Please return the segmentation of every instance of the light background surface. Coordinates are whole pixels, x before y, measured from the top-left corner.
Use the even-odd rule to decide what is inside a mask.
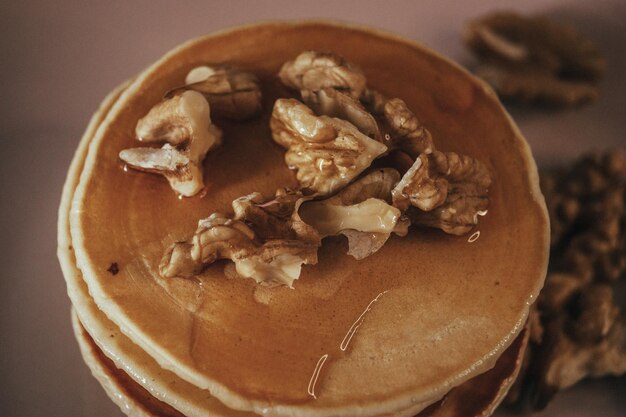
[[[89,119],[106,93],[178,44],[190,38],[238,24],[270,19],[329,18],[370,25],[414,39],[467,66],[474,62],[459,38],[465,20],[495,9],[511,8],[528,13],[540,13],[575,24],[599,44],[610,64],[602,85],[602,98],[594,105],[562,112],[510,109],[530,144],[541,167],[565,162],[586,150],[615,146],[626,147],[626,53],[626,2],[616,1],[553,0],[516,2],[506,1],[319,1],[140,1],[129,2],[37,1],[4,1],[0,6],[0,73],[2,86],[0,104],[0,298],[0,416],[69,416],[116,417],[122,415],[85,368],[72,334],[69,317],[70,304],[56,256],[56,218],[62,185],[75,147]],[[626,416],[626,377],[584,383],[558,397],[539,417]],[[500,417],[520,414],[498,411]]]

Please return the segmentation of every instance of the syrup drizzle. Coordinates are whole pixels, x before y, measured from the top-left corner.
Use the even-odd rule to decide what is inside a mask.
[[[480,231],[476,231],[469,237],[467,241],[468,243],[472,243],[476,241],[480,236]]]
[[[487,215],[488,211],[489,210],[484,210],[482,211],[477,211],[474,215],[474,223],[477,224],[478,222],[478,216],[482,217]],[[472,243],[476,241],[480,236],[480,231],[476,231],[469,237],[467,241],[468,243]]]
[[[484,210],[482,211],[478,211],[474,214],[474,218],[473,219],[475,224],[478,223],[478,217],[480,216],[482,217],[487,215],[488,211],[489,210]]]
[[[363,322],[365,315],[370,311],[372,307],[388,290],[379,293],[367,306],[352,325],[344,337],[339,347],[341,352],[345,352],[351,340]],[[322,368],[329,357],[328,352],[319,358],[309,382],[307,391],[309,395],[316,399],[317,399],[315,392],[315,387],[320,375]]]
[[[348,345],[356,332],[361,325],[365,316],[367,312],[369,312],[375,302],[378,301],[381,296],[388,292],[388,290],[380,293],[370,302],[366,308],[352,325],[344,337],[340,345],[340,350],[343,351],[347,350]]]
[[[319,377],[322,368],[329,356],[328,354],[323,354],[320,358],[317,363],[309,382],[307,393],[315,399],[317,399],[315,392],[315,386]]]

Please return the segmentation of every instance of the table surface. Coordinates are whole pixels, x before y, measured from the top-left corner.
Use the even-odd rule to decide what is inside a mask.
[[[330,18],[380,27],[419,41],[465,65],[472,65],[473,59],[460,42],[460,31],[465,20],[495,9],[511,8],[528,13],[540,13],[573,23],[599,43],[609,62],[600,100],[592,105],[563,112],[511,109],[540,166],[564,163],[586,150],[626,145],[626,82],[626,56],[623,52],[626,39],[626,2],[620,1],[556,0],[515,2],[507,1],[325,1],[306,2],[279,1],[199,1],[175,2],[158,0],[126,2],[36,1],[4,2],[0,5],[2,98],[0,102],[0,184],[1,190],[0,215],[2,231],[0,258],[3,271],[0,286],[0,406],[1,416],[122,416],[118,409],[107,397],[82,362],[69,321],[70,304],[56,256],[56,218],[62,185],[74,150],[91,114],[109,90],[133,75],[173,47],[190,38],[238,24],[271,19]],[[624,416],[626,412],[626,377],[586,382],[558,396],[540,416]],[[499,410],[497,416],[521,415]]]

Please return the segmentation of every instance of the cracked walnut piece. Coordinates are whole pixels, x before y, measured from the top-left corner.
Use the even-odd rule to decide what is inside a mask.
[[[541,186],[545,196],[550,216],[552,241],[553,266],[561,270],[575,272],[589,282],[594,277],[601,281],[616,282],[626,269],[626,152],[620,148],[600,154],[589,154],[576,161],[569,169],[548,174],[542,176]]]
[[[163,175],[169,182],[172,189],[183,196],[192,196],[204,189],[202,162],[208,151],[221,144],[222,131],[211,122],[209,104],[201,94],[193,91],[187,91],[175,95],[157,104],[136,125],[136,135],[139,141],[150,144],[167,142],[160,148],[141,147],[122,150],[119,154],[120,159],[134,169]]]
[[[329,195],[345,186],[367,168],[375,158],[387,151],[387,146],[363,134],[352,124],[343,120],[326,116],[316,116],[310,108],[295,99],[278,99],[275,103],[270,122],[273,140],[286,148],[285,161],[290,168],[297,170],[296,176],[302,188],[309,190],[319,196]]]
[[[337,54],[314,51],[307,51],[300,54],[292,61],[285,62],[279,73],[279,77],[286,86],[300,91],[303,100],[307,103],[311,92],[327,88],[343,91],[355,99],[359,99],[366,88],[366,78],[360,69]]]
[[[382,135],[375,119],[363,106],[358,100],[362,97],[374,97],[373,93],[367,93],[365,76],[358,67],[337,54],[314,51],[308,51],[300,54],[295,59],[284,64],[279,73],[279,77],[284,85],[299,91],[303,102],[313,110],[316,114],[339,118],[350,122],[366,135],[382,142]]]
[[[488,189],[491,184],[491,177],[487,168],[483,163],[471,157],[450,152],[443,152],[435,151],[430,154],[421,154],[392,191],[394,205],[402,210],[406,210],[412,224],[438,228],[449,234],[461,235],[470,231],[478,222],[478,216],[484,214],[488,206]]]
[[[302,220],[318,231],[322,237],[344,234],[348,239],[349,254],[358,259],[362,259],[372,254],[382,247],[393,232],[403,237],[408,231],[408,221],[403,217],[401,211],[390,204],[392,187],[400,180],[400,174],[394,169],[386,168],[371,172],[346,187],[333,197],[319,201],[310,201],[302,204],[299,211]]]
[[[231,203],[235,214],[234,218],[245,222],[253,227],[257,235],[263,240],[287,238],[292,239],[301,239],[311,241],[319,240],[317,231],[303,221],[298,212],[299,206],[310,199],[299,192],[286,189],[278,189],[272,199],[266,199],[259,193],[253,193],[236,199]]]
[[[421,154],[431,154],[434,150],[434,144],[430,132],[424,127],[411,110],[409,110],[405,102],[397,97],[386,101],[384,105],[384,115],[391,132],[391,147],[398,148],[410,156],[415,159]]]
[[[514,99],[524,102],[532,102],[537,101],[560,106],[571,106],[597,100],[599,96],[598,88],[595,84],[587,82],[579,82],[571,80],[555,80],[554,76],[542,70],[531,67],[502,66],[490,64],[482,64],[476,68],[474,72],[493,87],[501,97]]]
[[[320,239],[317,232],[300,220],[296,210],[303,199],[300,194],[280,189],[272,200],[266,201],[257,193],[237,199],[232,203],[236,215],[232,218],[220,213],[214,213],[207,218],[199,221],[197,230],[189,241],[176,243],[170,247],[163,257],[159,267],[160,274],[164,277],[189,276],[197,275],[203,268],[219,259],[229,259],[233,261],[238,275],[244,278],[252,278],[258,283],[269,286],[284,285],[292,287],[294,280],[298,279],[302,264],[317,264],[317,250],[320,244]]]
[[[367,88],[365,76],[359,67],[337,54],[330,52],[310,51],[301,52],[293,61],[285,62],[279,73],[279,77],[285,86],[299,91],[302,99],[305,103],[317,111],[316,107],[318,99],[316,95],[319,91],[331,89],[343,93],[356,101],[360,101],[370,112],[377,116],[383,114],[383,108],[386,98],[378,92]],[[333,117],[333,114],[326,114]]]
[[[258,78],[253,74],[229,65],[215,65],[213,66],[200,66],[191,70],[186,77],[185,86],[175,90],[193,90],[203,94],[210,104],[212,111],[215,115],[237,120],[244,120],[258,115],[262,109],[262,93]]]
[[[311,91],[308,99],[305,103],[314,110],[316,114],[339,118],[350,122],[364,134],[381,142],[382,142],[382,135],[375,119],[359,102],[348,94],[332,88],[324,88],[318,91]]]
[[[588,284],[577,275],[565,273],[551,273],[546,281],[546,287],[538,299],[541,316],[542,337],[531,345],[531,363],[525,376],[527,382],[534,381],[525,388],[532,390],[532,399],[536,408],[544,408],[550,400],[559,390],[567,388],[588,377],[599,377],[626,373],[626,315],[620,312],[613,296],[613,290],[609,285],[596,283]]]
[[[597,81],[605,71],[606,63],[593,43],[581,35],[572,27],[541,18],[524,17],[512,12],[496,12],[470,22],[465,29],[464,37],[466,43],[485,63],[476,70],[477,74],[493,85],[501,96],[527,102],[539,101],[559,105],[574,105],[593,100],[598,97]]]

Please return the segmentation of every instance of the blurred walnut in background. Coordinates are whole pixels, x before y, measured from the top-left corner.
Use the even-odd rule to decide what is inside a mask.
[[[483,62],[475,69],[475,73],[489,83],[503,99],[527,103],[543,103],[559,106],[572,106],[596,100],[599,96],[598,82],[605,70],[606,62],[594,43],[576,31],[573,27],[538,17],[525,17],[512,12],[496,12],[471,21],[467,25],[464,32],[464,39],[467,45]]]
[[[523,369],[516,384],[509,394],[509,402],[519,402],[528,397],[534,408],[544,408],[557,391],[573,385],[584,378],[626,374],[626,312],[621,310],[615,299],[614,288],[626,271],[626,151],[614,150],[603,153],[585,155],[568,168],[546,173],[542,176],[542,186],[551,220],[551,247],[550,270],[531,320],[532,326],[531,341]]]

